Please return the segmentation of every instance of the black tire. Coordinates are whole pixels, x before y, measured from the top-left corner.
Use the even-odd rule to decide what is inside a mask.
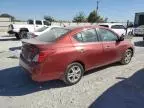
[[[131,49],[127,49],[124,54],[120,62],[122,65],[126,65],[130,63],[133,55],[133,51]]]
[[[144,38],[143,36],[143,40],[144,42]]]
[[[15,33],[16,40],[17,38],[19,41],[20,37],[18,33],[17,33]]]
[[[20,38],[23,39],[27,39],[27,31],[20,31]]]
[[[73,85],[77,83],[81,80],[82,77],[84,72],[84,69],[83,66],[80,63],[73,63],[69,65],[69,64],[64,74],[63,80],[65,82],[66,85]],[[77,68],[77,69],[80,69],[79,73],[77,74],[77,76],[71,74],[73,74],[72,68],[75,68],[76,69]],[[75,81],[72,81],[73,80],[73,78],[76,78],[78,76],[79,78],[76,79]],[[70,78],[70,75],[72,75],[72,77]],[[78,71],[78,70],[77,70]],[[69,75],[69,76],[68,75]],[[72,79],[71,79],[72,78]]]

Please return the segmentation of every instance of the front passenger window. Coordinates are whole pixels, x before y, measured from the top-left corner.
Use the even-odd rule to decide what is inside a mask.
[[[103,42],[104,41],[116,41],[118,39],[117,35],[110,31],[105,29],[100,28],[98,32]]]

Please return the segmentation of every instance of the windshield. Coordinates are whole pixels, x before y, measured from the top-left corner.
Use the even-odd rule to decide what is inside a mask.
[[[61,28],[53,28],[51,29],[47,32],[35,38],[38,40],[45,42],[52,42],[56,40],[57,39],[70,31],[69,29]]]
[[[36,30],[34,31],[37,32],[41,32],[47,29],[48,27],[45,26]]]

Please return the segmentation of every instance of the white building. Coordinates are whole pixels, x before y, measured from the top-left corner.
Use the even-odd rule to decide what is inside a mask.
[[[7,31],[8,27],[11,23],[11,18],[4,17],[0,17],[0,32]]]

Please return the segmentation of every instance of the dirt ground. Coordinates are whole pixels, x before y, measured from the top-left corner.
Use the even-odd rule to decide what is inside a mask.
[[[65,86],[60,80],[51,81],[41,84],[32,81],[27,75],[19,66],[19,60],[18,60],[20,45],[21,47],[21,42],[15,39],[15,37],[9,37],[8,35],[1,33],[0,36],[0,107],[3,108],[86,108],[90,107],[95,108],[143,108],[144,106],[143,99],[144,101],[144,42],[142,42],[142,38],[138,37],[133,37],[132,41],[135,45],[135,55],[132,60],[130,64],[124,66],[117,63],[107,66],[101,68],[95,69],[90,72],[85,74],[81,81],[77,84],[72,86]]]

